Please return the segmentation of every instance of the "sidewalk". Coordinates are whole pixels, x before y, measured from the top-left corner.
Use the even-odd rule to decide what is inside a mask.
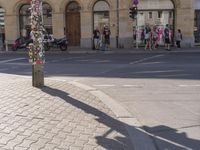
[[[44,52],[48,54],[48,53],[63,54],[61,53],[80,54],[86,54],[84,53],[91,54],[100,53],[109,54],[113,54],[117,53],[121,54],[138,53],[166,53],[183,52],[200,52],[200,47],[196,46],[197,47],[187,48],[183,48],[179,49],[175,47],[172,47],[170,51],[165,50],[164,47],[159,48],[155,50],[144,50],[144,47],[134,48],[112,48],[109,50],[102,51],[100,50],[93,50],[89,48],[71,47],[69,47],[67,51],[62,51],[59,49],[52,49],[52,48],[48,51]],[[28,53],[28,52],[22,49],[18,49],[20,50],[14,51],[10,50],[8,51],[2,50],[4,51],[0,51],[0,53]]]
[[[0,99],[0,149],[3,150],[133,150],[131,142],[122,122],[118,120],[111,110],[103,104],[101,100],[86,91],[66,82],[57,81],[46,79],[45,84],[46,86],[41,89],[35,88],[31,86],[32,83],[31,78],[27,78],[14,75],[0,74],[0,92],[1,90]]]

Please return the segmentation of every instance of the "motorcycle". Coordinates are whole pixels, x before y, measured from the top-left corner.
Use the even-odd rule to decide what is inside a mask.
[[[68,42],[66,37],[58,39],[55,38],[51,35],[45,35],[44,38],[44,45],[45,49],[51,50],[50,49],[51,47],[56,48],[60,48],[61,51],[66,51],[68,47]]]
[[[50,50],[51,46],[52,47],[60,48],[61,51],[66,51],[68,47],[68,42],[66,38],[66,37],[58,39],[55,38],[51,35],[44,35],[43,44],[45,52],[46,51]],[[17,39],[16,39],[13,45],[12,44],[12,49],[13,51],[17,51],[19,49],[29,49],[27,48],[30,43],[33,43],[33,40],[29,38],[21,37]]]
[[[34,40],[23,37],[19,37],[21,38],[16,39],[13,45],[12,46],[12,50],[15,51],[19,49],[26,49],[29,44],[33,42],[33,41]]]

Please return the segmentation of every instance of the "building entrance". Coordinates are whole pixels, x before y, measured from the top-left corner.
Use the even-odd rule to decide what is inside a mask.
[[[80,7],[77,2],[72,2],[67,6],[66,11],[66,35],[68,39],[70,47],[71,46],[80,46],[81,31],[80,26]]]

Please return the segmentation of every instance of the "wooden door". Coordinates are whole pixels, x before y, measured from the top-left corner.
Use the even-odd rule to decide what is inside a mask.
[[[80,44],[80,37],[81,39],[80,30],[80,12],[67,12],[66,17],[66,33],[69,43],[70,46],[79,46]]]

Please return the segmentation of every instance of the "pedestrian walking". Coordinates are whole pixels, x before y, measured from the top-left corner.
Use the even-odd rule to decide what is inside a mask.
[[[106,25],[104,28],[103,34],[104,36],[105,48],[108,49],[110,48],[110,37],[111,33],[109,27]]]
[[[170,51],[170,34],[169,25],[167,24],[164,30],[164,38],[165,42],[164,40],[165,44],[165,49]]]
[[[152,36],[151,29],[148,24],[145,28],[144,32],[145,36],[145,49],[146,51],[149,47],[150,50],[152,50],[151,41],[152,43]]]
[[[93,32],[94,45],[94,49],[97,50],[99,49],[100,33],[100,32],[97,26],[96,28]]]
[[[176,35],[176,44],[177,48],[181,48],[181,42],[183,38],[182,39],[182,34],[180,29],[178,29]]]
[[[153,29],[152,33],[153,45],[153,49],[156,49],[158,44],[158,31],[156,26],[154,26]]]

